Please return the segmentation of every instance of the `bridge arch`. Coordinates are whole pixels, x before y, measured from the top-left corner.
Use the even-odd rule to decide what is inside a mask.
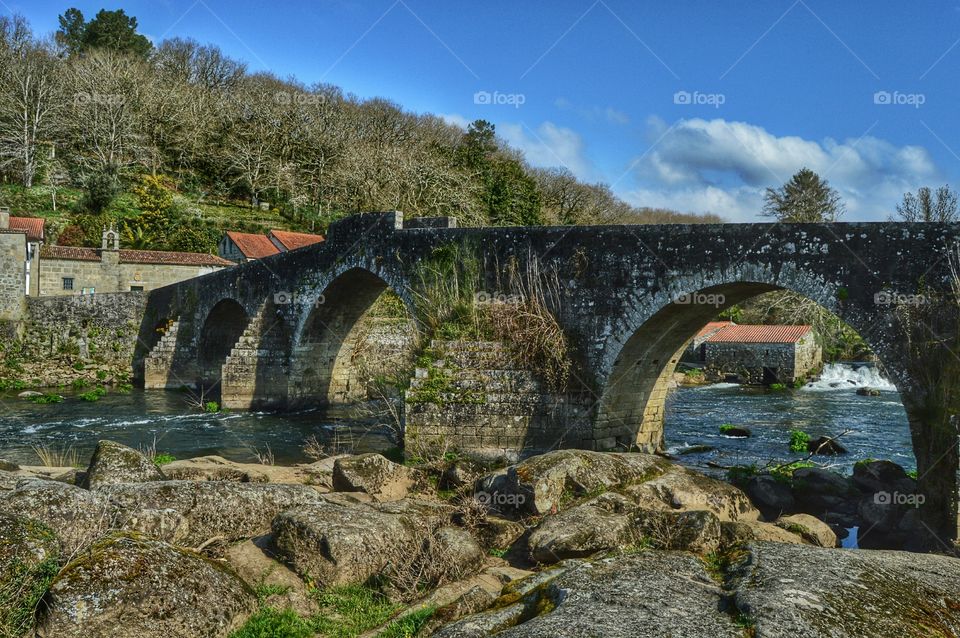
[[[250,315],[241,303],[231,298],[223,298],[214,305],[206,315],[197,338],[197,363],[198,383],[203,391],[219,395],[223,375],[223,367],[235,346],[246,329],[250,321]]]
[[[782,290],[798,293],[839,316],[864,339],[876,355],[900,393],[904,394],[903,379],[898,378],[897,354],[892,351],[883,329],[890,323],[885,318],[886,310],[845,304],[846,289],[840,285],[793,271],[787,276],[759,276],[755,271],[749,279],[732,278],[724,284],[722,274],[711,278],[675,281],[674,285],[647,298],[634,310],[621,335],[621,345],[611,359],[598,404],[594,437],[595,445],[600,448],[633,447],[654,451],[663,449],[665,399],[676,367],[689,340],[706,324],[724,310],[762,294]]]
[[[288,395],[290,403],[300,405],[311,404],[320,405],[347,404],[365,400],[367,396],[366,377],[378,371],[385,371],[407,355],[412,356],[416,331],[411,324],[415,324],[414,306],[406,286],[385,270],[354,264],[342,266],[338,271],[313,288],[317,292],[299,300],[298,322],[292,341]],[[389,290],[402,302],[407,328],[394,335],[394,343],[386,346],[386,351],[375,353],[382,359],[371,363],[363,352],[372,323],[375,305]],[[377,370],[365,369],[372,364]]]

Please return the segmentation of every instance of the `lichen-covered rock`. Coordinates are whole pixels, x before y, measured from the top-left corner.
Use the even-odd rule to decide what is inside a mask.
[[[21,636],[32,627],[35,607],[59,569],[57,563],[60,553],[60,545],[54,533],[47,526],[33,520],[0,513],[0,636]]]
[[[140,452],[132,448],[112,441],[102,440],[98,444],[89,464],[84,481],[83,486],[91,489],[99,486],[120,483],[133,483],[164,480],[165,476],[153,462]]]
[[[629,494],[636,499],[641,499],[647,494],[660,500],[671,509],[684,511],[705,510],[713,512],[722,521],[757,520],[760,514],[744,492],[726,482],[711,478],[700,473],[678,466],[673,466],[665,473],[630,489]]]
[[[754,543],[733,584],[735,605],[753,624],[756,638],[791,636],[842,638],[887,638],[893,636],[912,638],[960,635],[960,560],[938,555],[888,551],[827,549],[774,543]]]
[[[252,590],[226,566],[206,559],[188,550],[179,549],[160,541],[129,534],[116,534],[103,539],[62,570],[51,587],[47,597],[46,611],[39,623],[37,634],[38,638],[166,638],[225,637],[240,625],[256,606],[256,598]]]
[[[185,519],[188,529],[178,541],[190,546],[197,546],[213,538],[220,538],[228,542],[255,537],[269,531],[273,518],[279,513],[290,508],[320,502],[322,495],[309,486],[301,485],[221,482],[213,481],[167,481],[160,482],[106,485],[92,492],[109,500],[133,515],[142,510],[170,511]]]
[[[233,545],[225,550],[223,557],[240,578],[253,588],[262,585],[270,586],[272,592],[263,601],[263,605],[279,609],[291,609],[304,616],[309,616],[316,613],[318,607],[316,599],[311,594],[306,583],[284,564],[276,559],[270,549],[270,537],[266,536]]]
[[[721,541],[723,545],[728,546],[738,545],[753,541],[765,541],[795,544],[802,544],[807,543],[802,536],[791,531],[778,526],[773,523],[757,521],[732,521],[728,522],[721,522]]]
[[[824,522],[808,514],[796,514],[783,517],[775,521],[776,525],[788,531],[799,535],[811,544],[821,547],[832,548],[838,545],[836,533]]]
[[[345,492],[364,492],[381,501],[392,501],[406,498],[411,492],[429,490],[430,486],[426,474],[419,470],[395,463],[380,454],[371,453],[339,458],[334,462],[332,480],[334,490]]]
[[[664,473],[670,465],[667,461],[654,455],[605,453],[580,450],[559,450],[528,459],[520,463],[483,477],[476,482],[477,497],[488,504],[492,510],[507,513],[526,513],[538,515],[559,511],[571,498],[646,481]]]
[[[639,555],[611,558],[542,574],[532,588],[507,596],[491,611],[467,617],[438,631],[437,638],[471,638],[494,635],[500,638],[589,638],[601,636],[605,638],[634,638],[642,636],[682,636],[686,638],[741,638],[744,630],[735,624],[733,616],[723,611],[723,592],[707,573],[702,563],[692,555],[670,552],[645,552]]]
[[[517,522],[494,516],[486,516],[477,526],[475,532],[481,544],[488,549],[506,549],[515,543],[525,532],[524,526]]]
[[[173,461],[163,467],[163,473],[168,479],[175,480],[216,481],[265,483],[270,481],[269,477],[255,466],[233,462],[218,456],[207,456],[189,459]]]
[[[647,546],[661,549],[686,550],[702,553],[716,550],[720,543],[719,519],[713,512],[706,510],[677,511],[647,510],[623,495],[609,492],[556,515],[546,517],[527,539],[531,557],[538,562],[553,563],[564,559],[589,556],[599,552],[630,547]]]
[[[849,478],[822,468],[799,468],[793,474],[793,493],[798,505],[798,509],[819,516],[827,512],[835,512],[850,513],[855,512],[860,493]]]
[[[545,518],[531,534],[527,541],[531,556],[535,561],[543,563],[554,563],[564,559],[589,556],[600,551],[610,550],[639,542],[635,522],[637,509],[633,501],[622,495],[610,492],[601,495],[583,504]]]
[[[455,580],[478,571],[484,562],[485,554],[471,534],[462,528],[448,526],[438,529],[428,541],[427,555],[440,561],[449,566],[450,571],[446,579]]]
[[[61,542],[64,553],[69,554],[94,541],[109,531],[121,527],[125,519],[123,510],[100,494],[61,482],[35,479],[22,480],[14,490],[0,493],[0,511],[42,522],[56,533]]]
[[[380,512],[363,504],[348,506],[326,503],[294,508],[279,514],[273,521],[274,542],[280,554],[300,576],[309,576],[325,587],[365,582],[369,578],[381,572],[390,562],[391,555],[398,551],[409,554],[418,552],[424,539],[417,536],[412,525],[402,515]]]

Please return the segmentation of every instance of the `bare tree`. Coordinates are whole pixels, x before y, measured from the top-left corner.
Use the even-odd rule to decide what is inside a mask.
[[[943,185],[934,192],[928,187],[923,187],[918,190],[916,195],[909,192],[904,194],[903,199],[897,206],[897,215],[902,221],[913,222],[936,222],[949,223],[956,222],[958,218],[958,194],[947,185]]]

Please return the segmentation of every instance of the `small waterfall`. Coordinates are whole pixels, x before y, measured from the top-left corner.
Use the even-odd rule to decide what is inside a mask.
[[[896,391],[896,387],[887,379],[883,377],[877,368],[871,365],[855,365],[839,363],[825,364],[819,379],[805,385],[802,390],[815,391],[824,391],[854,389],[862,387],[868,387],[883,390]]]

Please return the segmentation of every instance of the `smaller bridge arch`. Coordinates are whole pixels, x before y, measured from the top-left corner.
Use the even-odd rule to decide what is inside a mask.
[[[215,395],[219,395],[223,377],[223,367],[235,346],[250,322],[250,317],[243,305],[233,298],[224,298],[217,302],[210,310],[203,321],[197,341],[197,364],[198,382],[204,393],[211,392]]]
[[[408,316],[407,343],[397,342],[395,352],[380,353],[385,359],[402,358],[406,349],[411,356],[415,339],[413,304],[406,289],[389,284],[390,275],[358,265],[344,267],[315,290],[322,291],[306,297],[314,302],[300,309],[298,326],[292,340],[290,374],[288,393],[290,403],[324,405],[353,403],[367,399],[366,377],[389,366],[389,361],[369,362],[362,354],[365,339],[371,327],[369,319],[375,304],[388,291],[394,293],[402,302]],[[363,369],[372,365],[374,369]]]

